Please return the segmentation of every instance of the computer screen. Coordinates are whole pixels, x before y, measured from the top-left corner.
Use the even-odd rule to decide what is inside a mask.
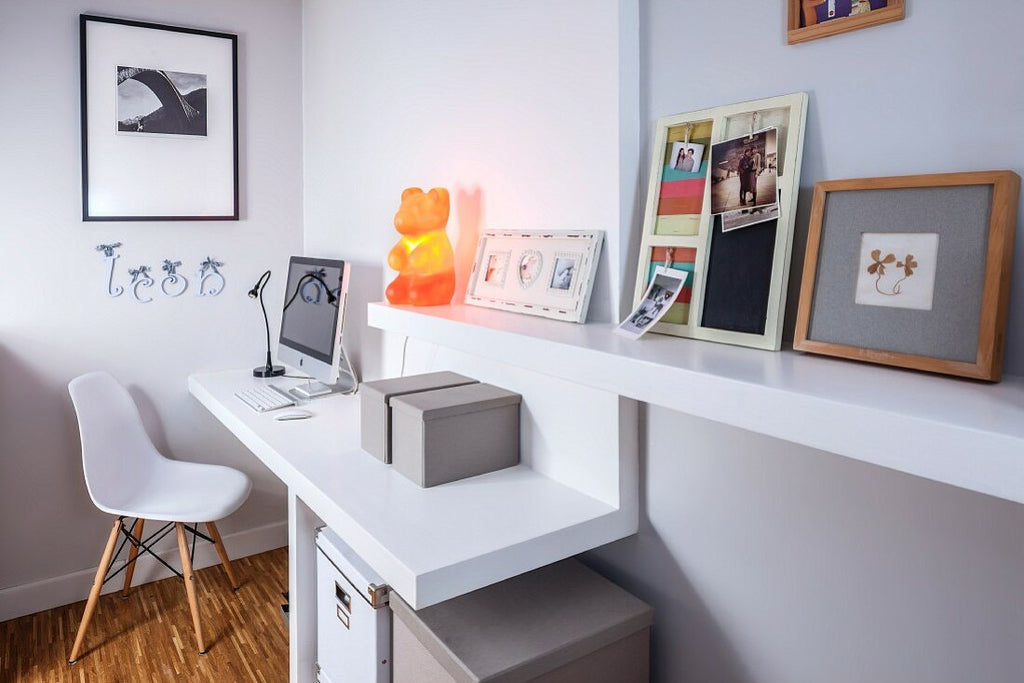
[[[285,291],[279,342],[278,357],[282,362],[327,384],[333,384],[338,380],[341,355],[341,338],[344,322],[346,297],[348,288],[349,264],[341,260],[293,256],[290,260]]]

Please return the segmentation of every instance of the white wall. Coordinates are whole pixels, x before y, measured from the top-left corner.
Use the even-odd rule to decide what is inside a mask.
[[[193,0],[173,2],[106,0],[4,0],[0,5],[0,278],[0,555],[0,619],[85,597],[111,521],[91,505],[84,485],[76,423],[65,386],[72,376],[95,369],[108,369],[131,388],[155,442],[179,458],[232,465],[245,471],[255,480],[252,495],[243,508],[220,525],[230,552],[243,553],[282,545],[286,505],[282,486],[187,393],[186,378],[193,371],[259,365],[263,340],[261,313],[245,293],[267,266],[280,271],[289,253],[301,253],[301,6],[297,1]],[[82,12],[221,30],[239,34],[241,220],[237,222],[82,223],[81,218],[78,15]],[[141,306],[125,295],[113,300],[104,294],[104,261],[95,244],[124,241],[119,267],[122,279],[128,266],[149,263],[157,274],[163,257],[183,260],[193,288],[177,300],[157,294],[154,302]],[[223,260],[227,287],[219,298],[195,298],[193,270],[207,254]],[[279,311],[283,290],[275,280],[267,296]],[[70,575],[66,581],[39,582]]]
[[[633,53],[638,31],[643,160],[655,117],[805,89],[811,93],[803,184],[808,189],[819,179],[1021,166],[1016,127],[1024,110],[1019,71],[1023,49],[1011,32],[1024,13],[1015,2],[1000,0],[980,14],[970,3],[910,3],[907,21],[796,47],[784,45],[784,3],[670,1],[642,2],[637,30],[633,2],[440,2],[436,3],[304,0],[306,251],[349,255],[379,272],[377,297],[387,277],[379,267],[394,237],[389,224],[401,188],[410,183],[452,187],[456,233],[472,228],[588,225],[605,228],[621,254],[602,265],[598,319],[614,317],[615,299],[632,286],[639,216],[631,186],[643,187],[628,149]],[[652,407],[643,438],[643,513],[641,533],[588,555],[593,563],[656,607],[654,671],[659,682],[1017,681],[1024,666],[1024,507]],[[1009,368],[1024,373],[1020,305],[1012,316]],[[1020,301],[1024,270],[1018,270],[1014,288]]]
[[[907,682],[1020,681],[1024,660],[1024,507],[655,408],[648,411],[644,471],[647,517],[638,536],[591,554],[598,566],[656,606],[655,670],[659,680],[775,683],[893,681]],[[973,2],[909,2],[906,21],[795,46],[784,45],[784,3],[650,0],[641,11],[643,117],[650,132],[658,116],[801,90],[811,93],[798,227],[805,236],[811,188],[822,179],[1007,168],[1024,173],[1024,148],[1019,131],[1024,99],[1020,69],[1024,48],[1015,31],[1024,16],[1020,3],[997,0],[980,13]],[[1024,373],[1024,238],[1019,237],[1007,361],[1009,372]],[[796,281],[803,252],[802,238],[794,253]],[[899,434],[878,434],[879,441],[899,439]],[[648,131],[643,156],[650,154]]]
[[[495,228],[597,228],[609,232],[589,319],[608,320],[617,315],[621,268],[628,245],[619,242],[621,215],[634,207],[620,199],[620,176],[635,184],[636,172],[620,175],[619,168],[635,169],[637,148],[636,10],[612,0],[549,3],[543,0],[453,0],[432,3],[304,1],[304,116],[305,248],[308,254],[344,256],[365,268],[363,286],[373,284],[353,301],[379,300],[394,272],[384,270],[385,256],[398,237],[391,223],[404,187],[448,187],[453,201],[448,229],[460,266],[456,299],[461,301],[479,230]],[[345,338],[361,342],[365,353],[380,337],[362,330],[363,307],[353,305]],[[620,78],[620,12],[633,28],[622,60],[629,66]],[[370,378],[380,371],[378,358],[365,358],[361,364]]]
[[[983,12],[972,2],[908,2],[906,20],[793,46],[785,45],[785,8],[756,0],[721,2],[650,0],[642,7],[642,71],[644,79],[645,146],[656,117],[795,91],[810,92],[802,174],[802,192],[786,329],[792,330],[813,184],[818,180],[961,171],[1008,169],[1024,175],[1024,149],[1019,126],[1024,110],[1024,78],[1016,66],[1024,62],[1024,46],[1017,27],[1024,10],[1015,0],[992,0]],[[1013,279],[1013,302],[1007,340],[1006,371],[1024,375],[1024,236],[1016,241],[1017,274]],[[680,26],[699,26],[681,40]]]

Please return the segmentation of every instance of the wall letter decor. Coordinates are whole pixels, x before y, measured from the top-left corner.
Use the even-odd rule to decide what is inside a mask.
[[[107,263],[107,292],[109,296],[114,297],[120,296],[123,292],[123,287],[113,287],[113,273],[116,259],[119,257],[114,251],[122,245],[121,241],[112,244],[101,244],[96,247],[96,251],[100,251],[104,252],[104,256]]]
[[[141,265],[135,269],[129,269],[129,274],[133,277],[130,286],[133,297],[140,303],[147,303],[153,301],[152,297],[142,298],[139,293],[139,287],[152,287],[155,281],[149,276],[148,272],[150,268],[146,265]]]
[[[225,265],[209,256],[201,264],[197,272],[198,286],[197,296],[216,296],[222,291],[225,285],[225,280],[218,268]],[[211,283],[207,286],[207,280]]]
[[[162,280],[160,286],[162,292],[166,295],[172,297],[176,297],[182,294],[188,288],[188,281],[184,276],[176,273],[176,268],[181,265],[181,261],[172,261],[168,259],[164,259],[162,268],[167,274]]]

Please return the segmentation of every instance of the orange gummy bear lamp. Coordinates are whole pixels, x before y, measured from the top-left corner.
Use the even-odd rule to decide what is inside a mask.
[[[408,188],[401,194],[401,203],[394,219],[394,227],[401,236],[388,255],[388,265],[399,274],[386,288],[386,297],[391,304],[408,304],[423,306],[448,304],[453,297],[455,286],[454,253],[445,231],[450,209],[449,192],[443,188],[435,188],[425,193],[421,188]]]

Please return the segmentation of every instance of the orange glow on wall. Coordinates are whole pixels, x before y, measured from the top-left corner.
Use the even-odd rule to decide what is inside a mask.
[[[450,209],[449,192],[443,188],[435,188],[425,193],[421,188],[408,188],[402,193],[400,206],[394,218],[394,227],[402,236],[388,254],[388,265],[400,273],[386,288],[386,297],[391,304],[409,304],[422,306],[447,304],[451,301],[455,287],[454,253],[445,231]]]

